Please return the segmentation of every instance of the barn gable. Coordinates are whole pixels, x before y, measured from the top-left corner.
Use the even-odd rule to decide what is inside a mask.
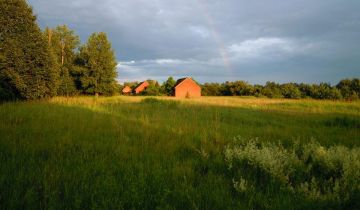
[[[175,97],[200,97],[201,95],[201,87],[193,80],[189,77],[185,78],[178,79],[175,85]]]
[[[123,94],[126,94],[131,93],[132,89],[128,86],[125,86],[122,91]]]

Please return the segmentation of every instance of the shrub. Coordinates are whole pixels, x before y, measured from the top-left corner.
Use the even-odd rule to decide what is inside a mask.
[[[141,92],[141,95],[152,96],[157,96],[162,95],[161,90],[161,88],[157,81],[152,80],[148,80],[149,85],[145,90]]]
[[[235,175],[234,180],[240,177],[240,182],[234,182],[235,190],[242,192],[246,190],[249,182],[259,182],[266,177],[270,177],[271,182],[279,183],[289,191],[304,196],[313,201],[323,201],[334,202],[338,205],[342,206],[351,204],[358,208],[360,207],[357,200],[360,190],[360,148],[349,148],[342,146],[335,146],[326,148],[314,141],[303,145],[296,143],[287,148],[280,144],[268,143],[261,143],[257,139],[253,139],[245,143],[236,141],[232,144],[225,147],[225,159],[230,170]],[[245,171],[254,171],[253,176],[247,180],[242,177]],[[260,182],[254,185],[259,186]]]
[[[302,96],[300,91],[294,84],[290,83],[286,84],[281,85],[281,88],[282,94],[284,97],[285,98],[299,99]]]

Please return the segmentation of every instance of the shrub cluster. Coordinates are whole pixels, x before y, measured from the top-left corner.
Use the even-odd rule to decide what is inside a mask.
[[[345,206],[353,208],[360,208],[360,203],[358,200],[360,193],[360,148],[349,148],[342,146],[334,146],[326,148],[313,140],[309,143],[305,144],[295,143],[287,148],[280,144],[268,143],[262,143],[257,139],[253,139],[249,141],[244,141],[240,138],[236,138],[235,142],[225,147],[225,159],[229,168],[233,175],[234,189],[243,193],[255,190],[263,190],[275,183],[281,186],[291,193],[295,193],[315,202],[331,203],[337,206]]]
[[[302,98],[327,99],[338,99],[355,100],[359,98],[360,94],[360,79],[354,78],[356,79],[345,79],[340,81],[336,86],[332,86],[327,83],[314,84],[294,83],[290,83],[280,84],[273,82],[268,82],[264,85],[252,85],[248,83],[243,81],[238,81],[221,83],[206,83],[202,85],[202,94],[208,96],[255,96],[260,97],[264,96],[270,98],[291,98],[295,99]]]

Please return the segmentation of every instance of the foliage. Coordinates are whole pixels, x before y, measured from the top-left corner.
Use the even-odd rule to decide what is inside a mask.
[[[225,82],[224,84],[223,95],[241,96],[247,96],[252,95],[253,91],[252,88],[253,87],[246,82],[242,81],[236,81],[234,82]]]
[[[348,100],[355,100],[359,98],[360,94],[360,79],[351,79],[353,80],[347,79],[343,79],[345,80],[341,80],[336,86],[340,91],[343,97]]]
[[[296,83],[290,83],[280,84],[273,82],[268,82],[264,85],[252,85],[247,83],[243,81],[238,81],[221,83],[205,83],[202,87],[202,94],[205,96],[253,96],[260,97],[265,96],[269,98],[288,98],[295,99],[304,98],[325,99],[338,100],[342,99],[351,100],[357,100],[359,97],[359,93],[360,79],[346,79],[340,81],[338,85],[332,86],[327,83],[314,84]]]
[[[162,95],[161,88],[158,82],[154,80],[148,80],[146,81],[150,84],[149,85],[145,90],[141,92],[141,95],[153,96],[157,96]]]
[[[76,51],[80,44],[80,40],[79,36],[76,35],[74,31],[70,29],[65,25],[60,25],[53,29],[49,28],[45,29],[44,33],[48,40],[49,44],[56,55],[57,61],[61,66],[65,66],[69,67],[73,66],[74,60],[76,55]]]
[[[312,85],[311,93],[310,93],[312,98],[319,99],[341,99],[342,97],[342,96],[339,90],[335,88],[331,87],[331,85],[326,83],[321,83],[318,85]]]
[[[299,89],[295,84],[291,83],[289,83],[281,85],[281,87],[282,95],[285,97],[283,98],[288,98],[297,99],[301,98],[301,93]]]
[[[261,90],[261,94],[268,97],[269,98],[281,98],[283,97],[280,85],[274,82],[267,82],[263,89]]]
[[[206,83],[202,85],[202,95],[205,96],[218,96],[222,95],[222,92],[225,92],[221,89],[223,88],[221,84],[217,83]]]
[[[1,0],[0,5],[0,85],[1,89],[0,94],[0,100],[15,98],[24,99],[38,99],[55,95],[57,87],[57,73],[54,67],[54,61],[52,57],[47,43],[42,34],[31,9],[24,0],[13,0],[9,1]]]
[[[79,57],[77,62],[83,69],[80,80],[83,91],[88,94],[93,94],[110,95],[117,91],[114,88],[115,79],[117,75],[116,71],[116,67],[117,63],[115,57],[114,52],[108,39],[106,34],[102,32],[98,33],[93,33],[89,38],[85,46],[81,47]]]
[[[173,96],[174,94],[174,89],[176,82],[173,78],[174,77],[169,77],[162,85],[162,87],[161,87],[164,94],[169,96]]]
[[[53,52],[56,58],[57,64],[59,67],[59,75],[60,73],[58,95],[73,95],[77,93],[76,83],[79,79],[77,69],[75,66],[76,51],[80,44],[80,37],[74,34],[76,33],[65,25],[60,25],[53,29],[49,28],[45,29],[44,33]]]
[[[64,67],[60,67],[60,82],[58,90],[58,95],[65,95],[63,96],[75,95],[77,92],[76,84],[73,77],[71,76],[67,67],[63,66]]]

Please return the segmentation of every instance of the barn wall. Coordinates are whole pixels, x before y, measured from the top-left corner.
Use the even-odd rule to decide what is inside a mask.
[[[131,91],[132,91],[130,87],[126,86],[122,91],[124,93],[131,93]]]
[[[187,95],[190,97],[200,97],[201,95],[201,87],[191,80],[190,79],[186,79],[188,80],[185,80],[180,84],[176,87],[175,88],[175,97],[186,97]]]

